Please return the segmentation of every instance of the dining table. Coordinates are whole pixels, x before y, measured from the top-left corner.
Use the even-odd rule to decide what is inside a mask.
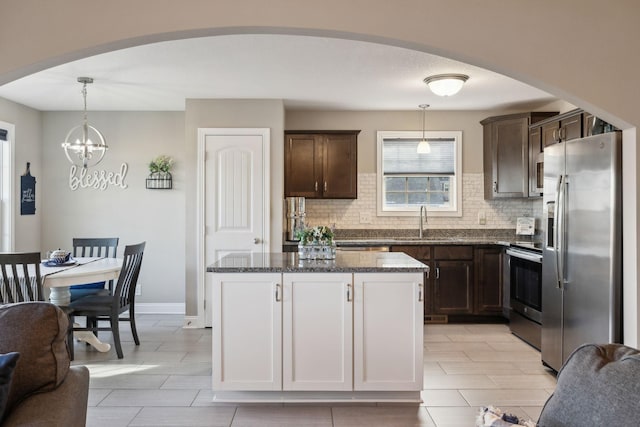
[[[70,286],[75,285],[113,280],[118,278],[122,265],[123,260],[119,258],[87,257],[77,257],[62,265],[52,265],[44,261],[40,267],[43,287],[50,289],[49,299],[51,303],[61,306],[67,306],[70,302]],[[110,344],[101,342],[91,331],[74,331],[74,338],[88,343],[101,352],[108,352],[111,348]]]

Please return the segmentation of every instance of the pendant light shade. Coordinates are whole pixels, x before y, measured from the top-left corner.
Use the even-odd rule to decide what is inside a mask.
[[[450,96],[459,92],[465,82],[469,79],[469,75],[459,74],[442,74],[428,77],[424,79],[424,83],[428,86],[433,93],[439,96]]]
[[[425,137],[425,119],[426,109],[430,106],[427,104],[420,104],[419,107],[423,110],[422,117],[422,138],[417,147],[416,152],[419,154],[427,154],[431,152],[431,148],[429,143]]]
[[[66,156],[71,163],[84,168],[98,164],[103,158],[108,147],[104,137],[100,131],[94,127],[88,124],[87,115],[87,105],[86,101],[87,95],[86,85],[93,83],[93,79],[88,77],[79,77],[78,82],[83,83],[83,87],[82,91],[84,102],[84,118],[82,124],[74,127],[69,131],[62,145]]]

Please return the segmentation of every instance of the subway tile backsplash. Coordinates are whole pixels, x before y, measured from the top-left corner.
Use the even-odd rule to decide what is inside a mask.
[[[522,216],[532,216],[536,218],[536,229],[539,225],[542,214],[542,202],[540,198],[528,199],[484,200],[483,191],[483,173],[464,173],[463,178],[463,186],[462,217],[429,217],[427,227],[439,229],[515,229],[516,218]],[[418,229],[418,215],[409,217],[395,216],[376,216],[376,173],[366,174],[361,172],[358,176],[358,200],[320,200],[306,199],[306,223],[312,225],[335,225],[339,229]],[[478,214],[479,211],[484,211],[487,222],[483,225],[478,224]],[[370,218],[370,223],[360,223],[361,212],[365,212],[365,216]]]

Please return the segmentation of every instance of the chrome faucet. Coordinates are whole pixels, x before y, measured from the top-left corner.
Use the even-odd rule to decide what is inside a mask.
[[[423,218],[424,220],[424,224],[427,224],[428,220],[427,213],[427,209],[426,205],[421,205],[420,207],[419,234],[419,238],[422,239],[423,237],[424,231]]]

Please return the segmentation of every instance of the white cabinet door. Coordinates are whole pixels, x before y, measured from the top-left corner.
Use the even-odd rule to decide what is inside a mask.
[[[353,294],[351,273],[284,273],[283,278],[284,285],[283,302],[283,390],[352,390],[352,308]]]
[[[231,273],[225,274],[213,273],[213,368],[213,390],[282,390],[281,328],[282,324],[281,273]]]
[[[355,273],[354,278],[355,291],[354,296],[354,390],[414,391],[422,389],[423,377],[423,273]]]

